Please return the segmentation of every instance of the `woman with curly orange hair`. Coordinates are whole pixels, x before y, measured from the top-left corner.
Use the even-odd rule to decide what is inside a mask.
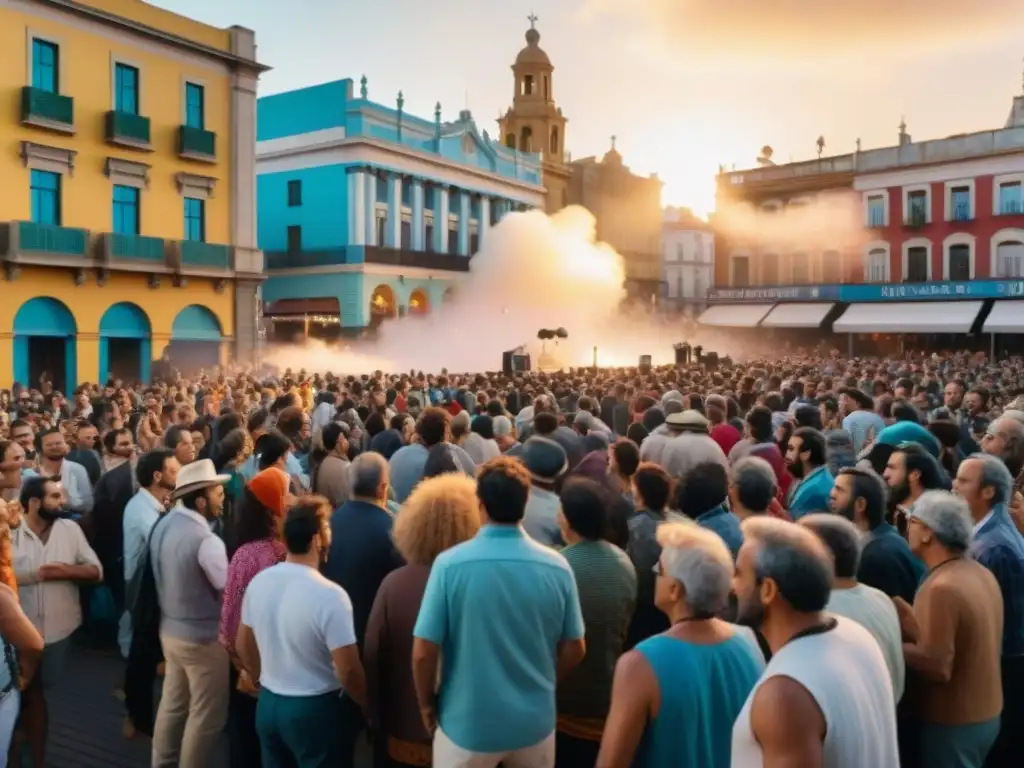
[[[376,596],[368,623],[363,651],[373,725],[376,730],[375,749],[382,750],[376,765],[424,767],[431,765],[431,734],[424,729],[416,698],[411,666],[413,630],[432,564],[439,554],[475,536],[482,523],[474,480],[458,472],[422,480],[403,506],[395,521],[393,535],[396,546],[409,564],[392,572],[384,579]]]

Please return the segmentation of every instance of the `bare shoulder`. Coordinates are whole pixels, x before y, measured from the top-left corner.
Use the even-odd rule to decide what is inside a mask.
[[[758,740],[764,748],[771,744],[780,745],[794,745],[814,738],[819,744],[824,740],[826,727],[824,717],[815,699],[807,689],[793,678],[781,674],[770,678],[760,685],[753,699],[751,711],[751,726]]]

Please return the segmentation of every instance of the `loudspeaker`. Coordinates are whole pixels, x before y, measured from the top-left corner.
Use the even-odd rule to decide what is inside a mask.
[[[645,375],[650,373],[652,368],[652,355],[642,355],[639,359],[638,369],[640,373]]]
[[[531,359],[529,354],[520,354],[513,350],[503,353],[503,365],[502,369],[505,376],[511,377],[518,373],[527,372],[531,371]]]
[[[688,365],[690,360],[691,347],[687,344],[683,344],[683,345],[675,347],[675,363],[677,366]]]

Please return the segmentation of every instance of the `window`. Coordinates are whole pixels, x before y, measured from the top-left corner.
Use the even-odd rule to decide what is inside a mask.
[[[32,87],[53,93],[59,93],[59,46],[53,43],[38,39],[32,39]]]
[[[424,187],[424,209],[430,211],[434,211],[435,199],[435,190],[432,185],[426,184]]]
[[[521,131],[520,148],[519,146],[520,151],[527,152],[532,152],[532,129],[528,126],[524,126]]]
[[[792,280],[793,284],[806,284],[811,282],[811,278],[810,269],[811,269],[810,260],[807,254],[794,254],[791,256],[792,272]]]
[[[1021,182],[999,184],[999,210],[1000,214],[1017,214],[1024,213],[1024,206],[1022,206],[1022,186]]]
[[[733,274],[732,285],[736,287],[744,287],[750,285],[749,264],[749,258],[745,256],[733,257],[732,261],[733,267]]]
[[[290,254],[296,254],[302,252],[302,228],[298,225],[292,225],[287,227],[287,252]]]
[[[389,190],[388,189],[388,181],[386,176],[384,177],[378,177],[376,183],[376,202],[379,203],[386,204],[389,202],[388,197]]]
[[[887,282],[889,259],[888,254],[885,250],[877,249],[870,252],[868,256],[867,281],[873,283]]]
[[[400,248],[407,250],[411,249],[411,222],[402,220],[400,227]]]
[[[32,169],[30,178],[31,198],[31,217],[33,222],[41,224],[60,226],[61,222],[61,176],[57,173]]]
[[[682,243],[677,243],[676,250],[676,261],[685,261],[685,245]]]
[[[971,220],[971,195],[969,187],[956,187],[951,190],[951,220],[956,221],[967,221]]]
[[[552,127],[551,131],[550,146],[550,151],[552,155],[557,155],[559,151],[559,132],[558,127]]]
[[[953,245],[949,247],[949,274],[948,279],[952,281],[968,281],[970,278],[970,246],[962,244],[958,245]]]
[[[186,107],[186,114],[185,118],[187,126],[193,128],[201,130],[205,130],[205,91],[203,86],[192,83],[186,83],[185,89]]]
[[[205,226],[205,200],[193,198],[184,198],[184,210],[185,240],[194,241],[205,242],[206,237]]]
[[[411,183],[403,183],[401,186],[401,204],[404,206],[412,206],[411,196],[412,198],[412,187]]]
[[[543,79],[544,91],[544,96],[545,100],[550,100],[549,78],[546,74]]]
[[[506,136],[505,143],[508,148],[515,149],[516,145],[516,138],[514,133],[508,133]]]
[[[457,255],[459,251],[459,238],[458,225],[453,223],[449,224],[448,237],[448,247],[447,252],[452,255]]]
[[[779,282],[779,259],[777,254],[764,254],[762,257],[762,277],[761,282],[767,285],[777,285]]]
[[[302,184],[301,180],[290,180],[287,184],[288,207],[297,207],[302,205]]]
[[[880,195],[876,196],[872,196],[868,198],[868,227],[879,228],[885,226],[885,201],[883,196]]]
[[[479,235],[476,233],[471,233],[470,236],[469,252],[471,256],[472,255],[476,254],[479,249]]]
[[[532,95],[534,83],[534,79],[532,75],[525,75],[524,80],[524,95]]]
[[[926,223],[928,219],[927,204],[927,191],[921,190],[909,192],[907,199],[907,223],[915,225],[922,225]]]
[[[138,235],[140,231],[140,189],[116,184],[113,188],[113,231],[118,234],[127,235]]]
[[[433,224],[428,222],[425,227],[425,252],[435,252],[434,233],[434,228]]]
[[[133,114],[139,114],[139,72],[137,68],[125,64],[117,63],[115,67],[115,111]]]
[[[376,244],[379,246],[384,246],[386,242],[387,216],[376,216]]]
[[[997,245],[996,261],[997,277],[1006,277],[1017,278],[1024,277],[1024,243],[1018,242],[1007,242]]]
[[[907,252],[907,272],[904,278],[904,282],[926,282],[928,279],[928,249],[924,247],[910,247]]]

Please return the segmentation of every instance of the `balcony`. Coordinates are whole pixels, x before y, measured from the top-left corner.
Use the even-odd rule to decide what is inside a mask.
[[[46,254],[67,257],[86,257],[89,235],[87,230],[60,226],[39,224],[32,222],[18,222],[18,250],[23,253]]]
[[[180,125],[178,132],[178,151],[179,157],[206,162],[216,162],[216,133],[184,125]]]
[[[910,229],[918,229],[928,225],[928,218],[926,212],[912,207],[904,219],[904,227]]]
[[[166,265],[166,245],[164,240],[160,238],[112,233],[104,233],[100,239],[100,255],[102,260],[109,262],[137,262],[145,268]]]
[[[294,252],[284,251],[270,251],[265,253],[266,269],[271,270],[293,268],[305,268],[319,266],[341,265],[356,262],[348,259],[346,248],[314,250]]]
[[[44,90],[27,86],[22,89],[21,112],[21,124],[29,125],[68,134],[74,134],[74,107],[73,98]]]
[[[230,268],[230,247],[226,245],[212,244],[196,241],[180,241],[178,248],[179,265],[182,270],[186,270],[190,268],[204,270],[208,269],[221,270],[226,270]]]
[[[465,256],[450,254],[387,248],[376,246],[366,246],[364,261],[368,263],[380,264],[401,267],[408,267],[449,271],[468,272],[470,259]]]
[[[120,146],[151,151],[150,124],[149,118],[132,113],[117,111],[106,112],[105,121],[105,138],[107,142]]]

